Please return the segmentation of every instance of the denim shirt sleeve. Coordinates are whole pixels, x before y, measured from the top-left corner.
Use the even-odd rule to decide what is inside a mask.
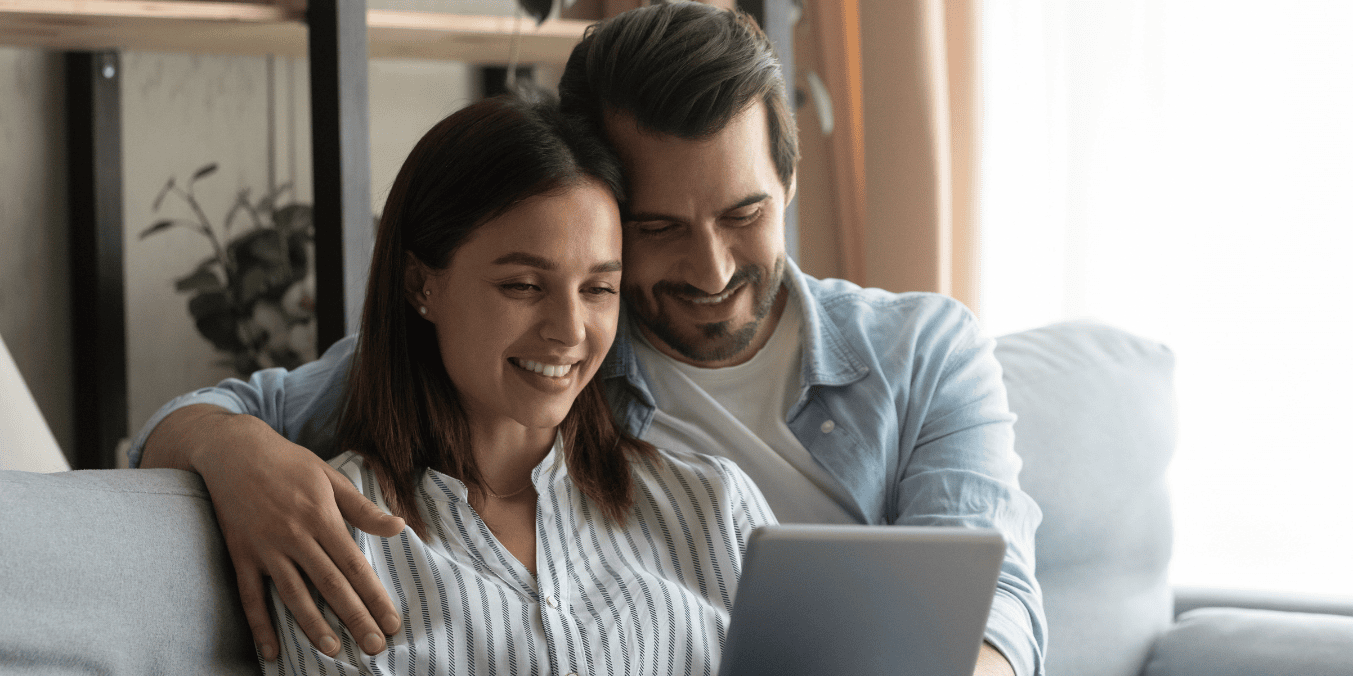
[[[1006,539],[1007,549],[987,627],[985,640],[1001,651],[1020,676],[1041,676],[1046,633],[1041,590],[1035,578],[1034,535],[1042,513],[1034,501],[1019,488],[1018,477],[1022,462],[1014,452],[1013,415],[1009,411],[1000,366],[994,355],[995,340],[982,335],[972,314],[961,308],[955,321],[932,324],[933,335],[920,340],[910,379],[909,396],[897,400],[901,437],[899,451],[902,464],[893,505],[893,523],[904,525],[956,526],[998,529]]]
[[[339,341],[329,348],[320,359],[290,371],[280,368],[265,369],[254,373],[247,382],[230,377],[213,387],[203,388],[177,397],[160,408],[137,433],[129,451],[129,465],[134,468],[139,466],[147,438],[162,420],[176,410],[193,404],[211,404],[237,414],[246,414],[258,417],[287,439],[310,449],[326,459],[337,454],[333,444],[334,428],[351,359],[357,344],[356,335]]]

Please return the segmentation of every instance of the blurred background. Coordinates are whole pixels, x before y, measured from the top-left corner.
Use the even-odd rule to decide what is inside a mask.
[[[777,42],[792,69],[803,153],[790,245],[805,272],[896,290],[953,294],[973,308],[993,336],[1069,319],[1096,319],[1166,343],[1177,355],[1179,445],[1172,471],[1176,534],[1173,582],[1352,595],[1353,528],[1347,522],[1353,461],[1353,359],[1348,348],[1353,239],[1353,41],[1353,5],[1342,1],[1099,0],[772,0],[740,3],[782,23]],[[215,254],[211,240],[188,226],[168,226],[141,238],[156,222],[209,220],[227,243],[259,228],[281,227],[277,207],[313,202],[309,64],[303,53],[148,48],[119,49],[123,291],[125,296],[126,428],[133,433],[171,397],[237,374],[238,358],[206,338],[193,303],[212,281],[184,282]],[[66,78],[63,55],[14,17],[82,3],[15,0],[0,13],[0,332],[61,448],[70,456],[82,418],[75,413],[73,321]],[[371,210],[377,214],[405,154],[433,122],[501,85],[511,54],[511,31],[581,30],[581,22],[640,3],[581,0],[538,28],[512,0],[368,0],[373,11],[498,18],[508,27],[474,49],[498,51],[470,60],[385,53],[368,60]],[[269,346],[313,356],[314,278],[302,266],[264,285],[275,306],[232,329],[247,333],[267,326]],[[520,57],[524,76],[553,87],[567,49],[550,58]],[[254,351],[265,367],[289,357]],[[292,2],[243,5],[296,11]],[[168,8],[213,5],[159,0]]]

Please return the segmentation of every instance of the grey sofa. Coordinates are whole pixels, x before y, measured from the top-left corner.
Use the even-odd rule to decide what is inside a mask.
[[[996,355],[1003,365],[1012,409],[1017,413],[1017,448],[1026,462],[1021,481],[1046,514],[1038,535],[1039,578],[1044,589],[1050,636],[1046,671],[1052,676],[1202,676],[1353,675],[1353,602],[1169,588],[1165,574],[1171,547],[1170,515],[1163,477],[1174,445],[1173,357],[1165,347],[1104,326],[1063,323],[999,339]],[[206,492],[196,475],[170,470],[47,473],[0,472],[0,673],[59,674],[80,672],[125,674],[258,673],[254,653],[233,584],[233,576]]]

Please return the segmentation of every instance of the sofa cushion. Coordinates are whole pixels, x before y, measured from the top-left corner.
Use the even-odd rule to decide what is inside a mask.
[[[0,672],[33,674],[80,673],[137,674],[257,674],[259,668],[235,587],[234,578],[207,494],[198,475],[176,470],[105,470],[42,474],[0,471]]]
[[[1353,618],[1344,616],[1230,608],[1203,608],[1180,615],[1178,623],[1159,639],[1145,671],[1144,676],[1271,676],[1293,674],[1304,676],[1346,676],[1353,672]]]
[[[1049,633],[1046,673],[1085,676],[1136,676],[1144,663],[1153,641],[1171,622],[1172,599],[1166,576],[1172,537],[1165,473],[1174,449],[1173,355],[1165,346],[1100,324],[1063,323],[999,338],[995,353],[1003,368],[1011,409],[1017,416],[1015,446],[1024,463],[1020,484],[1039,504],[1045,516],[1037,533],[1037,576],[1043,590]]]

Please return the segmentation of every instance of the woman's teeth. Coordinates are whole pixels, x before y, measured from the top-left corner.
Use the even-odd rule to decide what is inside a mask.
[[[528,360],[516,360],[516,364],[522,368],[544,376],[552,378],[566,376],[571,370],[574,364],[556,365],[548,365]]]
[[[715,304],[720,303],[728,299],[737,289],[731,289],[719,295],[696,299],[691,299],[691,302],[695,304]]]

